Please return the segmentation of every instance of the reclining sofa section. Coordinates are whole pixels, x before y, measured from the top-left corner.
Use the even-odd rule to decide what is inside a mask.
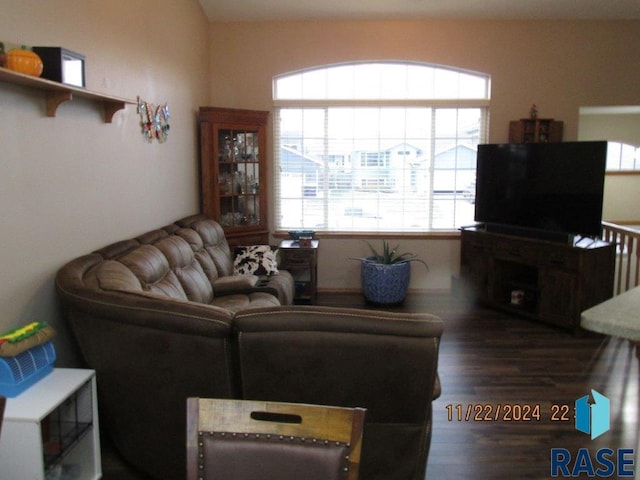
[[[290,305],[294,286],[288,271],[262,280],[233,276],[233,259],[220,225],[198,214],[130,240],[124,240],[71,261],[57,272],[56,285],[66,318],[87,367],[96,370],[101,424],[123,458],[136,468],[158,480],[185,479],[186,403],[187,397],[239,398],[367,407],[361,474],[363,480],[424,479],[431,436],[431,401],[438,396],[437,365],[439,343],[443,328],[441,320],[430,314],[404,314],[342,308]]]

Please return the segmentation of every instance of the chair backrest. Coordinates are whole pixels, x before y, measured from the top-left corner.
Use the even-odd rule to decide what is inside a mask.
[[[365,409],[273,402],[219,399],[189,398],[187,402],[187,480],[205,479],[243,480],[266,479],[289,480],[358,480]]]

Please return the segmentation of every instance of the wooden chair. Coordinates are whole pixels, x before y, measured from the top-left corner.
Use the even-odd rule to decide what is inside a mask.
[[[274,480],[358,480],[365,409],[349,408],[273,402],[218,399],[188,398],[187,403],[187,480],[253,480],[257,479]]]

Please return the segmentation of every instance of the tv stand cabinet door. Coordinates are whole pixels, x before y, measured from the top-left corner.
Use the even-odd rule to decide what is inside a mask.
[[[489,277],[491,271],[492,251],[491,242],[484,236],[471,232],[463,231],[461,245],[461,278],[468,291],[476,300],[485,302],[489,300],[490,296],[490,286],[492,283]]]
[[[578,283],[577,273],[549,268],[542,268],[540,272],[540,295],[538,309],[540,320],[560,326],[572,329],[576,327],[577,316],[576,314]]]

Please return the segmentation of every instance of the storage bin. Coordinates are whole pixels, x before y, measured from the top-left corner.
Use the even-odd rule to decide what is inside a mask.
[[[0,357],[0,395],[8,397],[15,397],[52,371],[56,356],[55,349],[53,343],[49,341],[28,349],[12,357]]]

